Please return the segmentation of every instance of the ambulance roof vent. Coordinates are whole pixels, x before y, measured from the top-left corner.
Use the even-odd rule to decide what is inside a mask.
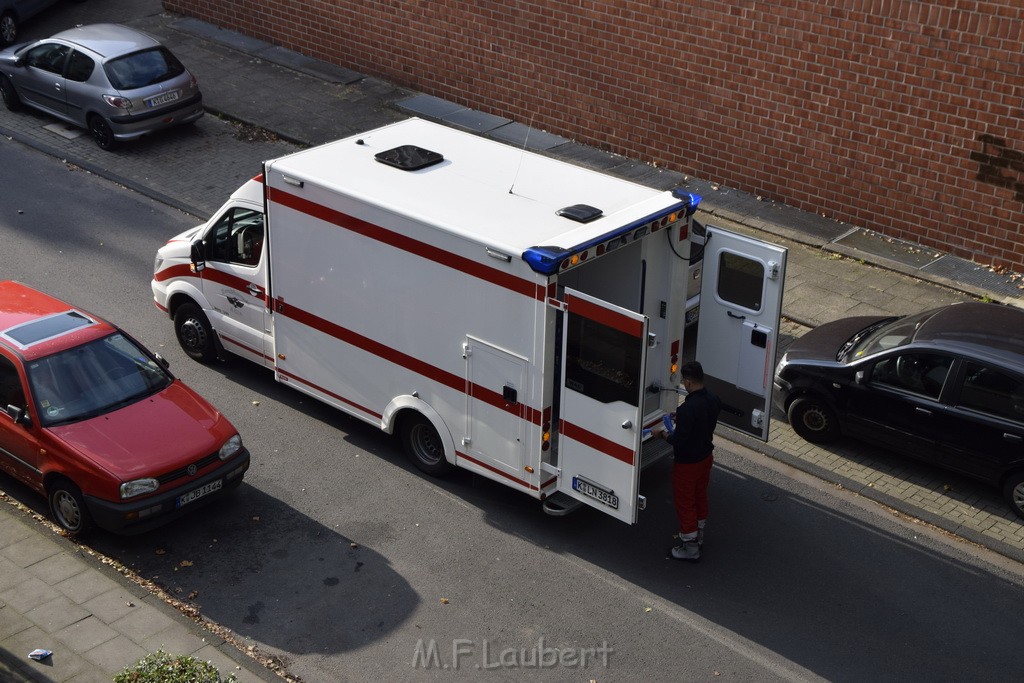
[[[585,204],[577,204],[557,210],[555,214],[582,223],[587,223],[601,217],[603,213],[601,209]]]
[[[442,154],[412,145],[404,145],[379,153],[375,155],[375,159],[380,162],[407,171],[415,171],[441,162],[444,158]]]

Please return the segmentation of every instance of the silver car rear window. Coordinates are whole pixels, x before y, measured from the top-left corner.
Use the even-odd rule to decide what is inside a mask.
[[[104,69],[112,85],[119,90],[131,90],[162,82],[178,76],[184,72],[185,68],[177,58],[168,50],[161,46],[127,55],[110,61],[104,65]]]

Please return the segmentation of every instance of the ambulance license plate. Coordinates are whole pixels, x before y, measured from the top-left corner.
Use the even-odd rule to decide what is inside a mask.
[[[210,482],[197,489],[191,491],[178,497],[176,501],[176,507],[179,508],[200,498],[221,489],[223,484],[222,480],[218,479]]]
[[[572,484],[573,489],[597,500],[613,509],[618,509],[619,505],[619,498],[613,492],[606,490],[578,477],[573,477]]]

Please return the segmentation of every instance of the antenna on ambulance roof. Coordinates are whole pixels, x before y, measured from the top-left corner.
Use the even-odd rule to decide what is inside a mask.
[[[514,187],[517,181],[527,147],[529,137],[533,127],[533,123],[535,114],[531,116],[531,120],[524,141],[519,164],[509,190],[509,194],[514,194]]]

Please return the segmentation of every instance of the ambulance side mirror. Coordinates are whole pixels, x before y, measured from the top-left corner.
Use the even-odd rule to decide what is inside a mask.
[[[202,239],[194,241],[191,245],[190,258],[193,271],[197,273],[202,271],[205,267],[205,248]]]

